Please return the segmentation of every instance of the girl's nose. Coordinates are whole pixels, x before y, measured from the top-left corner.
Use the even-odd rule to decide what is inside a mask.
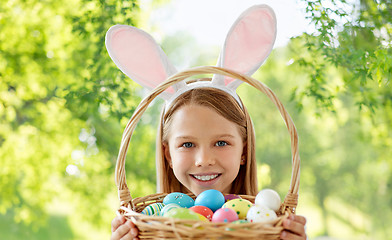
[[[215,164],[215,158],[211,151],[210,151],[206,149],[200,149],[197,153],[195,158],[195,165],[198,166],[210,166]]]

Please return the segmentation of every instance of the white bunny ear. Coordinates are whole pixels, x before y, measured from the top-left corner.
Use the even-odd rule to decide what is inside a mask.
[[[106,47],[110,56],[119,69],[134,81],[150,90],[154,89],[158,85],[172,75],[177,72],[173,65],[169,61],[166,55],[160,47],[149,34],[135,27],[123,25],[115,25],[108,30],[105,41]],[[165,99],[169,99],[171,95],[175,93],[177,87],[173,85],[173,88],[169,88],[163,93],[160,96]]]
[[[271,52],[276,38],[276,18],[273,10],[268,5],[256,5],[243,12],[230,29],[227,35],[226,40],[218,61],[217,66],[226,68],[251,76],[261,65]],[[236,89],[242,82],[242,81],[220,76],[214,76],[214,84],[225,85],[232,89]]]

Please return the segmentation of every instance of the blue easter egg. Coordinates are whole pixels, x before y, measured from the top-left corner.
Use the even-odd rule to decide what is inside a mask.
[[[195,202],[195,206],[198,205],[204,206],[209,208],[210,209],[214,212],[218,209],[222,207],[222,206],[225,202],[225,198],[223,194],[217,190],[213,189],[209,189],[209,190],[204,191],[197,196]]]
[[[167,195],[166,196],[163,200],[163,204],[166,205],[173,203],[177,204],[181,207],[185,208],[189,208],[193,206],[195,201],[189,196],[183,193],[178,192],[174,192]]]

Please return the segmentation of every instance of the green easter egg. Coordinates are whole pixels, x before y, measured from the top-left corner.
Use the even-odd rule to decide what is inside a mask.
[[[164,214],[164,217],[174,218],[178,219],[195,220],[200,220],[198,214],[187,208],[174,208]]]

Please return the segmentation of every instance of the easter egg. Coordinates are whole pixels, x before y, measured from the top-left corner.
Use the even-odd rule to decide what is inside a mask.
[[[228,208],[221,208],[217,210],[216,210],[212,217],[212,222],[222,222],[227,223],[232,222],[238,220],[238,216],[236,212],[232,209]]]
[[[225,195],[225,202],[226,202],[230,200],[241,198],[239,195],[233,194],[227,194],[229,195]]]
[[[200,218],[197,213],[193,212],[194,211],[187,209],[189,208],[174,208],[164,214],[164,217],[174,218],[178,219],[195,220],[200,220]]]
[[[197,213],[202,215],[208,219],[210,221],[211,221],[213,213],[213,211],[207,207],[199,205],[195,206],[194,206],[190,208],[189,209]]]
[[[155,216],[159,216],[161,211],[164,206],[162,203],[155,203],[151,204],[144,208],[141,213],[147,215]]]
[[[182,207],[177,204],[174,203],[170,203],[166,205],[161,209],[160,215],[162,216],[167,212],[175,208],[179,208]]]
[[[199,205],[207,207],[213,211],[214,212],[218,209],[222,207],[222,206],[225,202],[224,195],[220,192],[217,190],[213,189],[209,189],[209,190],[204,191],[197,196],[195,201],[195,205]]]
[[[228,208],[233,209],[238,215],[240,220],[241,219],[245,219],[248,211],[253,205],[249,200],[243,199],[232,199],[234,200],[230,200],[223,205],[222,208]]]
[[[206,222],[210,222],[211,221],[204,216],[198,213],[196,213],[198,216],[200,221]]]
[[[265,206],[270,209],[274,210],[276,213],[279,209],[281,204],[281,200],[279,194],[275,191],[271,189],[263,189],[265,190],[261,190],[257,195],[255,199],[255,205],[261,205]]]
[[[250,222],[266,222],[271,221],[277,218],[277,217],[276,213],[272,210],[262,205],[253,205],[249,210],[247,214],[247,220]]]
[[[241,219],[231,222],[234,224],[238,224],[249,223],[247,220],[243,219]]]
[[[246,220],[244,219],[241,219],[231,222],[231,224],[237,224],[235,225],[246,223],[250,223]],[[235,228],[230,227],[226,228],[226,230],[231,231],[236,230],[236,228]],[[241,229],[250,229],[246,227],[246,228],[241,227]]]
[[[165,197],[163,200],[163,204],[166,205],[173,203],[177,204],[182,207],[185,208],[189,208],[193,206],[195,201],[189,196],[183,193],[178,192],[174,192],[165,196]]]

